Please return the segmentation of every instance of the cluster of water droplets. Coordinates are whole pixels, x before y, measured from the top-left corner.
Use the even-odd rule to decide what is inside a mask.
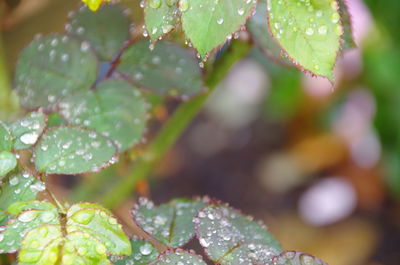
[[[44,164],[46,172],[58,172],[62,171],[69,172],[74,172],[78,169],[85,168],[85,171],[97,171],[99,170],[108,163],[115,163],[116,159],[114,155],[116,151],[114,144],[111,140],[105,138],[94,131],[89,131],[77,129],[72,129],[65,127],[61,127],[52,130],[43,135],[42,140],[37,148],[40,149],[35,153],[36,159],[39,155],[41,159],[45,160],[40,162]],[[107,154],[111,154],[112,159],[108,159]]]
[[[168,252],[160,256],[158,260],[153,264],[156,265],[206,265],[206,263],[200,258],[202,257],[197,256],[193,253],[181,251],[182,250],[178,250],[174,252]]]
[[[273,259],[273,265],[290,265],[294,264],[303,265],[327,265],[325,262],[318,258],[312,256],[308,254],[299,252],[291,251],[286,251],[281,254]]]
[[[41,112],[31,112],[28,116],[17,121],[11,125],[11,129],[12,133],[22,144],[29,145],[34,145],[37,141],[43,130],[45,125],[45,115]]]

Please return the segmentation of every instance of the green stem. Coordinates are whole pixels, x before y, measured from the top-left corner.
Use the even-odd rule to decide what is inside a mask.
[[[187,102],[181,104],[176,110],[149,146],[147,150],[141,158],[135,164],[131,173],[126,177],[122,179],[105,194],[101,203],[108,208],[114,208],[124,201],[128,197],[130,196],[134,187],[139,181],[144,179],[149,176],[151,172],[166,153],[176,142],[190,123],[199,112],[212,92],[228,73],[232,66],[246,55],[250,49],[250,44],[237,41],[236,40],[218,61],[206,79],[206,84],[209,89],[208,92],[200,95]]]

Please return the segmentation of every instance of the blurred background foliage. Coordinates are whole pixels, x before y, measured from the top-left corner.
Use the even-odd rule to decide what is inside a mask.
[[[128,212],[138,195],[150,196],[159,203],[178,196],[209,195],[230,203],[234,206],[265,221],[286,249],[295,249],[315,254],[333,265],[400,265],[400,50],[400,0],[347,0],[352,16],[354,36],[359,48],[347,51],[339,58],[335,72],[336,82],[333,88],[326,80],[309,77],[294,69],[276,64],[255,47],[246,58],[237,64],[208,101],[203,111],[192,123],[177,145],[171,150],[150,178],[133,187],[132,197],[115,210],[130,232],[136,231]],[[19,114],[15,96],[9,96],[6,87],[12,86],[13,69],[20,50],[38,34],[62,31],[69,12],[78,6],[78,0],[1,0],[0,5],[0,113],[3,119],[9,119]],[[71,201],[86,200],[102,201],[102,196],[117,178],[124,178],[131,167],[128,157],[122,157],[120,163],[96,175],[89,175],[82,177],[54,177],[50,183],[60,196],[69,197]],[[155,119],[149,129],[149,141],[160,126],[169,116],[179,102],[154,98],[152,102]],[[136,28],[140,28],[143,16],[137,0],[123,0],[123,4],[130,9]],[[130,157],[141,156],[140,146]]]

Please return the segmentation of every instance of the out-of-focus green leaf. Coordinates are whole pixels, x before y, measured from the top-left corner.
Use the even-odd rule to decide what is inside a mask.
[[[117,69],[121,73],[129,78],[135,84],[139,86],[164,95],[179,96],[184,98],[195,95],[203,90],[203,85],[201,71],[196,59],[185,49],[177,44],[163,41],[158,42],[154,49],[150,51],[147,41],[140,41],[127,49],[121,57],[121,62]]]
[[[35,164],[38,171],[50,174],[77,174],[87,172],[93,172],[98,171],[112,162],[117,151],[117,149],[112,141],[96,132],[74,127],[56,127],[48,129],[35,147]]]
[[[30,147],[34,145],[44,130],[46,125],[47,116],[41,112],[31,112],[25,117],[13,123],[10,128],[12,134],[15,139],[14,148],[17,150],[25,149]]]
[[[109,80],[100,84],[95,91],[89,91],[78,93],[67,99],[60,104],[60,112],[70,123],[87,127],[95,130],[111,138],[118,146],[119,151],[122,152],[139,142],[143,135],[147,119],[146,114],[146,104],[139,90],[125,81],[119,80]]]
[[[86,203],[79,203],[71,207],[67,214],[68,221],[66,229],[69,234],[76,231],[81,231],[89,234],[104,244],[108,253],[115,255],[131,255],[131,246],[129,240],[124,233],[121,226],[108,210],[100,206],[91,207],[91,205]]]
[[[209,0],[195,1],[185,0],[181,0],[179,7],[182,13],[182,26],[187,38],[188,38],[203,58],[211,51],[231,38],[233,33],[246,23],[247,18],[251,15],[252,10],[255,6],[256,1],[250,0],[246,1],[240,0],[221,1]]]
[[[357,47],[353,37],[352,23],[351,18],[347,4],[345,0],[338,0],[339,8],[339,12],[341,16],[341,20],[343,27],[343,32],[341,48],[343,50],[349,49]]]
[[[298,66],[314,74],[326,77],[331,81],[334,79],[333,74],[333,70],[338,52],[340,47],[340,38],[343,32],[343,28],[340,19],[338,3],[334,0],[305,1],[279,0],[268,0],[269,22],[270,30],[274,37],[282,47]]]
[[[242,258],[247,259],[254,253],[259,253],[259,257],[250,258],[251,262],[255,262],[255,264],[264,264],[270,259],[272,254],[280,253],[281,249],[278,243],[264,226],[254,221],[249,217],[242,215],[225,205],[219,204],[213,204],[202,209],[194,220],[196,233],[198,239],[201,245],[205,248],[207,253],[211,260],[218,263],[225,264],[236,264],[231,262],[240,255]]]
[[[88,42],[81,42],[64,35],[51,35],[35,40],[21,52],[16,69],[16,77],[15,81],[17,91],[20,96],[20,101],[23,106],[29,109],[41,107],[47,108],[54,105],[58,100],[75,92],[88,89],[93,85],[96,79],[98,63],[96,57],[90,48]]]
[[[144,198],[141,198],[138,205],[136,205],[132,212],[135,221],[142,229],[162,243],[170,247],[174,248],[182,246],[188,242],[195,234],[192,220],[196,215],[198,211],[206,205],[206,203],[200,200],[175,199],[168,203],[156,206],[150,201]]]
[[[150,37],[154,40],[159,38],[168,33],[176,27],[179,21],[179,17],[180,13],[178,7],[178,0],[146,0],[144,8],[146,29]]]
[[[117,259],[112,263],[115,265],[128,265],[132,264],[139,265],[147,265],[156,260],[159,254],[156,248],[150,243],[144,240],[134,239],[135,240],[131,240],[132,250],[132,254],[129,256],[121,259]]]
[[[125,41],[129,39],[130,20],[128,14],[126,14],[121,6],[114,4],[108,4],[103,6],[95,13],[85,7],[80,8],[72,17],[69,23],[66,27],[68,33],[81,39],[86,40],[92,45],[92,47],[103,61],[111,60],[118,52],[122,47]]]

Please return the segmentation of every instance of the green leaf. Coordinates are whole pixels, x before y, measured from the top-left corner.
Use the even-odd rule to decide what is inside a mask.
[[[58,213],[57,209],[50,203],[33,201],[33,202],[16,203],[9,208],[9,212],[17,216],[17,218],[9,221],[7,225],[2,232],[0,232],[0,253],[11,253],[17,251],[20,247],[21,241],[28,232],[33,229],[42,225],[47,224],[59,225]]]
[[[10,174],[8,177],[0,187],[0,210],[6,211],[13,203],[18,202],[30,201],[36,199],[37,193],[44,191],[45,187],[44,183],[37,179],[33,176],[26,172],[22,172],[24,173]]]
[[[44,225],[35,228],[28,232],[21,245],[21,249],[18,256],[19,265],[51,265],[56,264],[59,258],[61,245],[62,245],[62,233],[60,225]]]
[[[99,56],[101,60],[106,61],[111,60],[118,52],[122,47],[125,41],[129,40],[129,29],[131,23],[129,17],[120,5],[111,4],[113,5],[104,5],[95,13],[85,7],[80,8],[72,17],[70,21],[66,26],[67,32],[72,35],[81,39],[88,41]]]
[[[180,13],[178,7],[178,0],[145,0],[144,12],[145,16],[144,17],[145,21],[146,29],[151,39],[155,40],[170,32],[176,27],[179,22],[179,17]]]
[[[68,220],[66,229],[69,234],[76,231],[82,231],[88,233],[101,242],[106,246],[108,252],[113,255],[131,255],[131,246],[129,240],[123,231],[121,226],[108,210],[100,206],[96,206],[92,208],[90,204],[84,203],[78,203],[71,207],[68,212],[67,215]]]
[[[147,120],[146,113],[146,103],[139,90],[133,87],[125,81],[119,80],[107,80],[99,85],[95,91],[89,91],[78,93],[67,99],[60,104],[60,112],[70,123],[87,127],[95,130],[111,138],[118,146],[119,151],[122,152],[131,147],[139,142],[143,135]]]
[[[272,261],[271,265],[297,265],[301,264],[314,265],[327,265],[327,263],[326,263],[320,259],[308,254],[300,252],[292,251],[286,251],[273,258],[273,263]]]
[[[268,28],[267,19],[267,0],[260,0],[257,5],[255,15],[248,21],[247,28],[251,35],[256,45],[270,58],[279,63],[286,65],[293,65],[291,61],[287,57],[284,53],[281,48],[278,44],[273,38]]]
[[[162,243],[170,247],[174,248],[182,246],[188,242],[194,235],[194,225],[192,221],[193,217],[195,217],[198,211],[206,205],[206,203],[200,200],[175,199],[168,203],[156,206],[150,201],[144,198],[141,198],[138,205],[136,205],[132,212],[134,219],[142,229]]]
[[[87,42],[81,42],[64,35],[52,35],[34,40],[31,44],[22,51],[16,67],[16,89],[20,96],[20,101],[23,106],[29,109],[41,107],[46,108],[52,106],[60,99],[74,92],[89,89],[94,83],[97,77],[97,71],[98,63],[96,57],[91,50]]]
[[[343,50],[354,48],[358,47],[357,46],[354,40],[353,35],[352,25],[351,16],[349,12],[347,4],[345,0],[337,0],[339,4],[339,10],[343,27],[343,32],[341,48]]]
[[[81,231],[77,231],[68,234],[65,238],[65,242],[61,252],[62,257],[61,259],[63,265],[85,264],[86,265],[106,265],[111,264],[107,257],[107,250],[104,245],[89,234]]]
[[[140,41],[127,49],[121,57],[121,62],[117,69],[121,73],[129,78],[135,84],[139,86],[164,95],[179,96],[184,98],[195,95],[203,90],[203,85],[201,71],[196,59],[184,48],[174,43],[162,41],[158,42],[154,49],[150,51],[147,41]]]
[[[256,1],[250,0],[245,1],[241,0],[220,1],[210,0],[195,1],[189,0],[180,0],[180,9],[182,12],[182,25],[187,37],[203,58],[213,49],[226,42],[235,31],[239,30],[241,26],[245,24],[247,19],[251,14],[252,10],[255,6]]]
[[[12,149],[13,144],[13,140],[9,130],[7,126],[1,122],[0,123],[0,151],[11,151]]]
[[[41,112],[31,112],[25,117],[13,123],[10,128],[12,136],[16,138],[14,145],[14,148],[17,150],[25,149],[30,147],[35,144],[40,136],[43,132],[45,128],[47,120],[47,116]]]
[[[15,154],[11,153],[12,152],[2,151],[4,152],[0,152],[0,180],[7,174],[14,169],[17,165],[17,160]]]
[[[241,214],[225,205],[219,204],[213,204],[202,209],[194,220],[197,237],[201,245],[205,248],[207,253],[211,260],[218,263],[225,264],[231,264],[232,260],[238,256],[263,263],[271,257],[269,252],[276,253],[281,251],[279,244],[267,230],[264,226]],[[259,253],[260,257],[249,258],[254,252]]]
[[[174,252],[167,252],[161,255],[158,259],[158,260],[151,264],[152,265],[179,265],[183,264],[200,265],[206,265],[206,264],[202,259],[202,258],[198,256],[191,253],[186,252],[182,250],[177,250]]]
[[[112,141],[96,132],[74,127],[57,127],[48,129],[35,147],[35,164],[38,171],[50,174],[77,174],[87,172],[93,172],[98,171],[112,162],[117,151],[115,146]]]
[[[300,68],[310,72],[315,75],[324,76],[333,82],[333,70],[338,52],[340,47],[340,37],[343,33],[343,29],[340,21],[340,17],[336,0],[321,0],[305,1],[279,0],[268,0],[269,20],[269,24],[271,32],[280,45]]]
[[[129,256],[122,259],[117,259],[112,263],[115,265],[132,265],[130,264],[139,265],[147,265],[156,260],[159,254],[156,248],[150,243],[144,240],[134,239],[135,240],[131,240],[132,250],[132,254]]]

